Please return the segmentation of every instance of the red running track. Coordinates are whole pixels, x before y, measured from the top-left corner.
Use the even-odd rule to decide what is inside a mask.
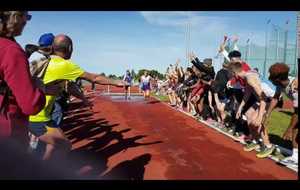
[[[77,167],[86,169],[85,175],[102,179],[297,179],[297,173],[276,164],[275,162],[268,159],[257,159],[254,152],[243,152],[241,144],[235,142],[227,137],[183,114],[172,109],[163,103],[153,100],[147,102],[141,101],[139,102],[113,101],[108,97],[98,96],[94,96],[94,106],[92,111],[85,108],[78,108],[75,102],[71,106],[71,112],[65,122],[64,130],[68,138],[71,139],[73,146],[70,157],[80,160]]]

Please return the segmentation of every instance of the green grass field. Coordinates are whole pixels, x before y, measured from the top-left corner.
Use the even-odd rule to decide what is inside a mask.
[[[292,110],[288,110],[284,109],[285,110],[274,110],[271,115],[270,121],[268,127],[270,139],[272,143],[282,146],[286,148],[290,148],[292,147],[291,142],[286,141],[281,138],[288,127],[289,123],[291,118]],[[153,94],[155,93],[151,93],[151,95],[157,97],[160,101],[164,102],[168,102],[168,98],[167,96],[159,95],[160,96]],[[287,100],[287,97],[284,96],[284,100]]]

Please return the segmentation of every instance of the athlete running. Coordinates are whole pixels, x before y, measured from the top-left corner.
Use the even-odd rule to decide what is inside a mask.
[[[129,84],[124,86],[125,90],[125,97],[126,101],[128,98],[130,101],[131,97],[130,97],[132,82],[132,78],[131,74],[129,70],[127,70],[125,75],[124,76],[123,81],[127,82],[127,84]]]
[[[144,73],[141,77],[141,79],[142,89],[145,100],[149,98],[150,96],[150,80],[152,79],[150,75],[149,76],[148,71],[144,71]]]

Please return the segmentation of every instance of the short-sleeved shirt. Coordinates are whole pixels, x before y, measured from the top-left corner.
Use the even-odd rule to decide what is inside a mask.
[[[125,73],[123,80],[124,81],[125,81],[130,84],[131,84],[132,80],[132,77],[130,75],[126,74]]]
[[[285,88],[278,86],[276,88],[276,94],[279,93],[285,93],[289,99],[291,99],[293,102],[293,106],[296,108],[298,108],[298,90],[293,90],[291,85],[293,81],[294,80],[290,80],[290,81],[289,85]]]
[[[226,95],[227,88],[226,87],[227,82],[232,78],[232,74],[226,69],[222,68],[221,70],[217,72],[216,78],[213,86],[215,93],[217,93],[219,98],[221,99],[225,99]]]
[[[44,84],[47,84],[55,81],[62,80],[68,80],[73,81],[77,79],[79,77],[83,75],[84,71],[84,70],[74,63],[72,61],[63,59],[63,58],[56,56],[52,56],[44,76],[43,80]],[[31,121],[29,122],[46,122],[51,120],[51,114],[56,97],[57,96],[51,95],[46,95],[46,102],[45,106],[38,114],[30,116],[29,120]]]
[[[149,84],[150,82],[150,80],[151,78],[149,74],[147,77],[143,75],[141,78],[141,82],[144,84]]]

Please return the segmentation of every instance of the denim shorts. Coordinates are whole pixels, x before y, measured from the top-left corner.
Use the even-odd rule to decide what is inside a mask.
[[[48,122],[29,122],[28,129],[29,127],[29,131],[37,137],[44,135],[46,132],[47,134],[48,129],[46,129],[50,126],[52,126],[51,121],[46,121]]]

